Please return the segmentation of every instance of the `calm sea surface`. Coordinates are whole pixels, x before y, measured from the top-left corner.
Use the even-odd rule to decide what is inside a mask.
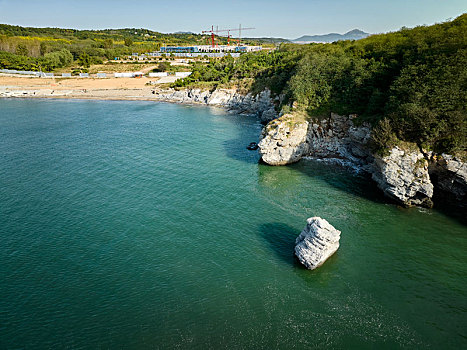
[[[341,348],[401,348],[466,349],[467,343],[467,229],[460,216],[431,210],[403,209],[385,201],[367,178],[339,166],[310,160],[286,167],[272,167],[258,164],[258,154],[244,149],[249,142],[257,140],[261,127],[254,118],[226,114],[223,110],[148,102],[33,100],[0,100],[0,349],[63,349],[223,348],[304,349],[327,346]],[[321,216],[342,231],[340,250],[318,270],[309,271],[301,267],[293,257],[294,241],[310,216]]]

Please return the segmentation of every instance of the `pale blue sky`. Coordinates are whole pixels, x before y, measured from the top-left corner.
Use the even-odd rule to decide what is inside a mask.
[[[127,27],[146,28],[162,32],[188,31],[199,32],[213,25],[224,28],[238,27],[240,23],[246,27],[253,27],[257,29],[244,34],[257,37],[266,36],[296,38],[304,34],[320,34],[332,32],[342,33],[356,28],[372,33],[378,33],[396,30],[403,26],[412,27],[417,25],[441,22],[467,12],[467,0],[387,0],[383,1],[359,0],[348,1],[340,0],[240,0],[225,1],[197,0],[188,1],[182,0],[53,0],[0,0],[0,23],[39,27],[59,27],[85,29],[123,28]]]

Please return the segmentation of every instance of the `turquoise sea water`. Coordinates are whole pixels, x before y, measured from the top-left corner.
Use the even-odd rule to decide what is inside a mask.
[[[258,163],[258,153],[246,150],[247,143],[256,141],[262,126],[253,118],[226,114],[223,110],[147,102],[36,100],[0,100],[0,349],[72,349],[277,348],[415,348],[454,349],[467,348],[467,230],[460,217],[432,210],[404,209],[387,202],[367,178],[342,167],[310,160],[286,167],[270,167]],[[294,241],[310,216],[321,216],[342,231],[340,250],[317,271],[302,269],[293,256]]]

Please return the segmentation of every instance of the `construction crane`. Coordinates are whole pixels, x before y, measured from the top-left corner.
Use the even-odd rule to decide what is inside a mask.
[[[219,34],[217,33],[223,32],[227,32],[228,34],[227,39],[228,37],[228,45],[230,44],[230,40],[231,36],[230,37],[230,32],[238,31],[239,33],[238,41],[237,42],[239,46],[240,44],[242,30],[251,30],[256,28],[242,28],[241,24],[240,23],[238,30],[237,28],[233,29],[221,29],[219,30],[217,26],[215,31],[213,25],[211,29],[212,30],[208,30],[202,31],[203,34],[208,33],[212,34],[211,35],[211,43],[213,48],[216,46],[215,41],[215,36]]]

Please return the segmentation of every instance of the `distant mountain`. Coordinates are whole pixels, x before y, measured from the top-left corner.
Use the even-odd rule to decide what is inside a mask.
[[[288,39],[271,37],[246,37],[242,40],[255,40],[266,43],[272,43],[276,44],[281,43],[288,43],[292,42]]]
[[[309,43],[313,42],[322,43],[328,43],[336,41],[345,40],[358,40],[366,37],[370,35],[370,34],[362,31],[358,29],[354,29],[344,34],[332,33],[321,35],[305,35],[292,41],[296,43]]]
[[[172,34],[195,34],[195,33],[188,31],[178,31],[174,33]]]

